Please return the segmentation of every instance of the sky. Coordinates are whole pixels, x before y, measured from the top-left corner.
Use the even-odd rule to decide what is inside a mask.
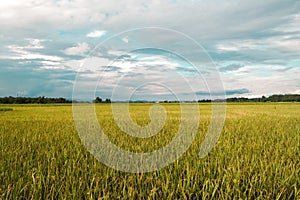
[[[25,96],[34,97],[39,96],[90,99],[96,96],[118,100],[161,100],[165,99],[176,100],[229,97],[255,97],[289,93],[300,94],[300,2],[296,0],[235,1],[231,0],[226,1],[216,0],[207,1],[187,0],[183,1],[173,0],[134,0],[101,0],[12,0],[0,2],[0,96]]]

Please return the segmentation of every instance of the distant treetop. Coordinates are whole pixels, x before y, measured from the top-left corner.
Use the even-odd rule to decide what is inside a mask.
[[[72,101],[61,97],[57,98],[51,98],[42,96],[38,97],[14,97],[10,96],[8,97],[4,97],[0,98],[0,104],[47,104],[64,103],[72,103]]]

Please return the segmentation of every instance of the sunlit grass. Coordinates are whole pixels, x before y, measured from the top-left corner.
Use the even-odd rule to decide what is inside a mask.
[[[217,144],[210,154],[203,159],[198,159],[198,153],[210,121],[210,104],[200,104],[201,119],[196,139],[190,148],[181,158],[162,170],[143,174],[133,174],[117,171],[102,164],[89,153],[81,143],[73,121],[71,105],[8,105],[13,111],[0,113],[0,199],[90,199],[114,199],[118,198],[131,199],[212,199],[239,199],[300,199],[300,193],[300,143],[300,103],[251,103],[227,104],[227,115],[224,128]],[[163,104],[167,114],[167,122],[161,132],[152,138],[146,139],[134,138],[123,133],[114,123],[109,104],[101,104],[96,106],[98,119],[104,131],[115,144],[127,150],[139,152],[148,152],[164,146],[173,138],[177,131],[180,117],[180,109],[178,104]],[[150,122],[148,110],[152,104],[131,104],[130,110],[133,120],[140,125],[145,125]]]

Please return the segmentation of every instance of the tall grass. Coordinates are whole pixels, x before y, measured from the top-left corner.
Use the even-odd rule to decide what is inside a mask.
[[[227,104],[227,117],[223,131],[217,144],[207,157],[199,159],[197,155],[210,121],[210,104],[200,104],[201,116],[199,130],[195,141],[186,153],[178,160],[161,170],[149,173],[139,174],[124,173],[110,168],[97,161],[82,145],[73,122],[71,105],[50,106],[28,105],[24,106],[16,105],[10,105],[14,112],[0,112],[0,199],[114,199],[118,198],[131,199],[255,199],[300,199],[300,143],[300,103],[276,103]],[[178,128],[180,113],[179,104],[164,104],[168,115],[167,122],[162,132],[149,139],[137,139],[122,133],[115,124],[108,104],[101,104],[96,107],[98,119],[105,132],[114,143],[127,150],[138,152],[149,152],[166,145],[174,136]],[[151,104],[132,104],[130,108],[131,115],[138,124],[145,125],[149,122],[148,109]]]
[[[13,111],[13,109],[11,108],[3,107],[5,108],[0,108],[0,112]]]

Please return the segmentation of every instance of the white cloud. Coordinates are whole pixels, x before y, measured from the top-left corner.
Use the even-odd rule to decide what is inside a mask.
[[[27,40],[31,43],[23,48],[26,49],[43,49],[44,47],[41,43],[47,40],[38,39],[34,39],[31,38],[27,39]]]
[[[96,0],[50,0],[46,1],[42,0],[27,1],[23,0],[11,0],[0,3],[0,52],[0,58],[16,60],[10,67],[18,66],[21,59],[29,67],[32,59],[35,67],[38,62],[45,69],[58,69],[79,70],[82,60],[71,60],[60,57],[61,47],[70,44],[76,44],[62,51],[67,55],[86,55],[90,50],[92,44],[83,42],[89,38],[100,38],[109,33],[113,34],[140,27],[153,26],[173,29],[187,34],[200,43],[214,55],[217,61],[222,60],[235,60],[247,63],[267,63],[276,60],[288,63],[292,59],[299,58],[300,46],[299,40],[300,36],[299,2],[292,0],[276,0],[258,1],[246,0],[238,4],[234,0],[224,1],[215,0],[211,1],[175,1],[171,0],[161,1],[156,0],[152,1],[145,0],[137,1],[114,1],[104,0],[100,3]],[[293,66],[295,70],[285,70],[285,63],[278,67],[268,66],[246,67],[228,74],[232,77],[225,80],[229,90],[239,85],[243,88],[248,88],[255,94],[261,94],[276,91],[296,91],[295,87],[299,87],[299,78],[295,77],[297,68]],[[150,32],[137,38],[127,33],[119,38],[118,46],[111,45],[103,49],[107,54],[102,54],[98,60],[94,58],[88,61],[88,68],[83,70],[97,70],[110,63],[113,56],[128,54],[121,45],[130,46],[126,43],[144,45],[148,41],[156,47],[168,48],[168,45],[180,45],[181,41],[175,40],[172,34],[168,35],[154,34]],[[130,72],[138,63],[141,67],[140,74],[146,73],[150,77],[162,78],[158,67],[164,66],[174,69],[176,65],[160,58],[148,59],[135,62],[118,62],[113,64],[121,66],[119,72]],[[267,69],[273,70],[272,75],[267,77],[257,76],[258,72]],[[181,52],[195,53],[186,44]],[[155,66],[151,74],[144,70],[146,66]],[[179,87],[179,82],[170,79],[166,80],[173,83]],[[115,72],[106,72],[107,76],[113,76]],[[108,78],[109,84],[114,80]],[[268,84],[263,88],[266,79]],[[288,85],[279,84],[285,81]],[[47,40],[35,38],[46,38]],[[159,68],[164,71],[164,67]]]
[[[63,69],[65,68],[62,63],[63,62],[51,61],[47,60],[43,60],[42,62],[41,60],[41,64],[44,66],[40,68],[49,69]]]
[[[41,43],[47,40],[36,39],[28,38],[30,39],[25,39],[30,43],[24,46],[16,45],[8,45],[7,48],[12,52],[19,53],[23,53],[27,51],[25,50],[45,49],[44,48],[44,47]]]
[[[298,32],[299,34],[300,26],[300,15],[299,13],[294,15],[287,17],[290,18],[290,23],[286,23],[274,28],[273,30],[276,31],[288,33],[294,32]]]
[[[128,37],[125,37],[121,40],[124,41],[126,43],[130,42],[129,41]]]
[[[92,38],[99,38],[105,35],[106,33],[106,31],[100,30],[96,30],[94,31],[89,33],[85,36]]]
[[[238,47],[229,45],[222,44],[218,44],[217,46],[216,44],[216,49],[219,51],[237,51],[240,49]]]
[[[234,40],[233,38],[233,40],[222,42],[221,42],[218,44],[216,46],[217,51],[225,51],[223,52],[232,51],[250,50],[254,50],[259,48],[263,46],[270,45],[270,44],[272,41],[271,40],[265,41],[267,40],[256,39],[252,39]]]
[[[127,55],[128,53],[124,51],[116,50],[110,50],[107,52],[109,55],[118,56]]]
[[[116,32],[132,28],[148,26],[157,26],[177,29],[197,38],[221,38],[225,36],[235,37],[233,35],[243,33],[246,35],[269,28],[275,28],[277,25],[286,24],[286,17],[279,18],[278,16],[286,16],[294,13],[297,7],[297,3],[288,0],[283,2],[278,0],[258,2],[249,0],[239,4],[234,1],[175,1],[171,0],[161,1],[150,1],[146,0],[136,1],[114,1],[104,0],[100,3],[96,0],[88,0],[58,1],[54,0],[42,1],[37,0],[33,1],[15,1],[15,3],[0,3],[0,24],[2,31],[11,30],[16,28],[21,32],[36,30],[49,34],[49,30],[62,29],[76,29],[84,26],[95,27],[101,24],[101,28]]]
[[[274,51],[278,52],[287,51],[292,52],[296,54],[300,52],[300,32],[297,36],[297,34],[293,35],[282,35],[265,38],[259,39],[249,39],[245,40],[235,39],[227,41],[222,41],[215,45],[215,49],[220,52],[237,52],[242,53],[246,51],[253,51],[251,52],[262,51],[269,52]],[[277,55],[273,55],[275,60],[276,56]]]
[[[77,46],[72,47],[68,48],[63,51],[66,55],[83,55],[89,51],[90,49],[89,45],[87,43],[83,42],[84,43],[78,43]]]
[[[61,64],[59,62],[51,61],[42,61],[40,62],[46,65],[50,65],[53,66]]]
[[[31,60],[38,59],[52,61],[60,61],[64,60],[62,58],[57,56],[46,55],[31,53],[27,53],[29,54],[25,54],[20,56],[15,57],[15,59],[26,59]]]
[[[247,88],[252,92],[247,95],[243,94],[239,96],[246,96],[250,98],[256,96],[269,95],[281,93],[294,93],[300,88],[296,85],[299,83],[299,72],[295,69],[291,69],[284,72],[279,71],[283,69],[283,66],[271,65],[263,65],[261,64],[257,65],[253,64],[246,66],[240,70],[227,75],[222,75],[223,84],[226,89],[230,89],[236,87],[237,85],[241,88]]]
[[[277,47],[278,49],[294,52],[300,52],[300,39],[291,39],[293,40],[289,40],[275,41],[274,43],[274,47]]]
[[[300,94],[300,90],[295,90],[297,91],[293,92],[295,94]]]
[[[30,40],[30,44],[25,46],[12,45],[8,45],[7,47],[12,54],[13,55],[10,55],[0,56],[0,58],[5,59],[20,60],[18,59],[30,60],[34,60],[36,59],[49,61],[58,62],[64,60],[61,57],[52,55],[47,55],[35,52],[32,52],[29,50],[42,49],[44,48],[40,43],[41,40],[33,39],[34,40]]]

